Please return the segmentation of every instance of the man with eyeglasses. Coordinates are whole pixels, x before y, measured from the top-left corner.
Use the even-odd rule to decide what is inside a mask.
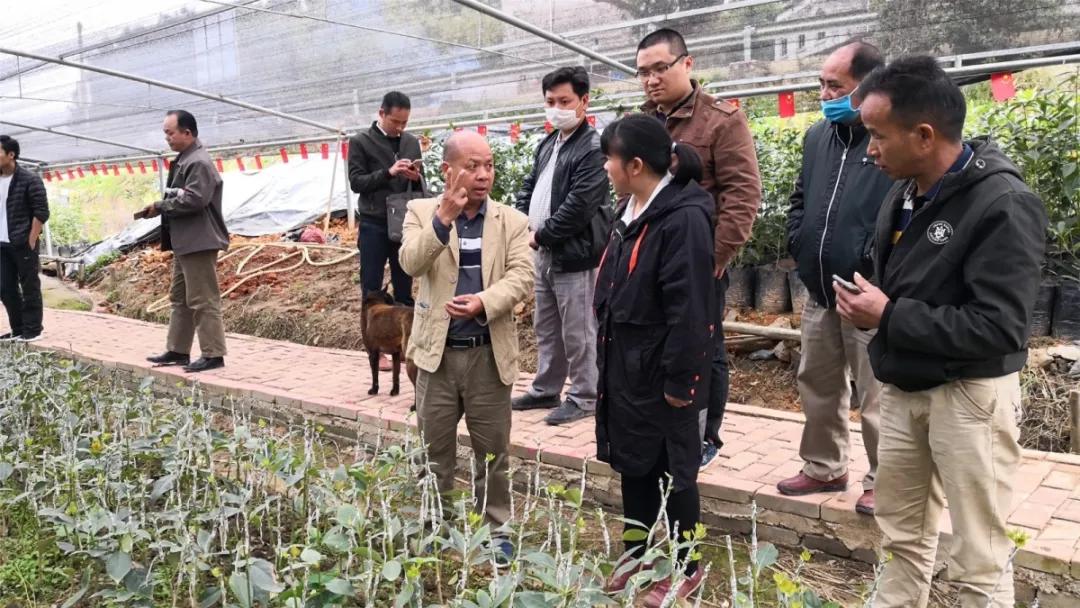
[[[761,200],[761,183],[754,144],[746,116],[735,105],[708,95],[690,75],[694,61],[681,34],[671,29],[660,29],[649,34],[637,45],[637,76],[648,99],[642,110],[663,122],[674,140],[694,148],[703,162],[702,186],[715,198],[714,231],[716,304],[715,349],[712,367],[709,406],[701,415],[703,446],[702,466],[708,464],[722,446],[719,433],[728,394],[728,366],[722,328],[728,279],[725,271],[739,249],[748,239]]]

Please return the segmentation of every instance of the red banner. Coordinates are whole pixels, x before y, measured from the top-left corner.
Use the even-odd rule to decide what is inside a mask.
[[[796,113],[795,108],[795,98],[793,92],[783,92],[778,95],[779,116],[783,118],[793,117]]]
[[[131,174],[135,173],[132,164],[129,162],[127,162],[126,165],[127,173]]]
[[[52,181],[52,177],[49,171],[45,171],[43,176],[44,178],[47,182],[51,182]]]
[[[109,169],[107,165],[106,164],[102,164],[100,170],[103,175],[108,175],[109,171]]]
[[[321,155],[324,160],[329,158],[329,145],[326,143],[322,143],[320,147],[321,151]]]
[[[477,133],[483,136],[486,136],[488,132],[487,126],[482,124],[477,126]]]
[[[144,162],[144,161],[139,160],[138,163],[139,169],[141,174],[146,174],[146,166]]]
[[[990,85],[992,94],[994,99],[999,102],[1013,98],[1016,93],[1014,78],[1012,74],[1008,72],[999,72],[991,75]]]
[[[76,167],[76,171],[78,175],[79,178],[84,178],[85,174],[82,167]]]
[[[96,176],[98,175],[98,171],[96,165],[90,165],[90,170],[92,175]]]
[[[114,176],[118,176],[120,175],[119,166],[117,165],[113,165],[113,168],[112,166]]]
[[[255,162],[258,170],[262,170],[263,169],[263,165],[260,154],[256,154],[254,157]]]
[[[300,152],[301,158],[305,160],[308,159],[308,150],[306,144],[302,143],[300,145]]]
[[[239,171],[244,171],[245,167],[243,162],[242,157],[238,157],[237,156],[236,161]]]
[[[156,173],[159,169],[157,160],[156,159],[151,161],[151,166],[152,170]]]
[[[55,173],[55,177],[56,177],[58,181],[62,182],[63,178],[62,171],[58,170]]]
[[[280,153],[283,163],[288,163],[289,161],[288,153],[286,148],[283,147],[280,149]]]
[[[221,173],[224,171],[222,159],[218,158],[219,159],[215,159],[215,161],[216,167],[218,172]]]
[[[341,142],[341,155],[342,159],[347,160],[348,156],[349,143],[346,139]]]
[[[516,143],[519,141],[521,132],[521,123],[512,123],[509,129],[509,133],[510,139],[512,143]]]
[[[68,178],[69,180],[73,180],[75,179],[75,175],[73,171],[71,169],[67,169]]]

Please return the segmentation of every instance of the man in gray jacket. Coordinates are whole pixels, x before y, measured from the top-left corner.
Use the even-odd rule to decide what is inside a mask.
[[[229,244],[228,232],[222,214],[222,180],[209,155],[199,140],[196,120],[188,111],[172,110],[167,113],[163,127],[168,145],[178,155],[171,165],[163,200],[149,206],[136,215],[144,217],[161,216],[161,250],[174,252],[173,275],[170,296],[172,306],[166,353],[151,357],[147,360],[158,365],[183,365],[186,372],[199,372],[223,367],[226,352],[220,293],[216,272],[218,252],[227,249]],[[190,353],[194,336],[197,331],[202,354],[198,360],[190,362]]]

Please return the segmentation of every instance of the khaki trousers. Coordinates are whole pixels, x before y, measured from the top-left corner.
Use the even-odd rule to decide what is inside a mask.
[[[807,302],[802,315],[801,338],[802,352],[797,378],[799,393],[806,421],[800,446],[800,455],[805,462],[803,474],[818,481],[833,481],[848,472],[850,439],[849,420],[851,391],[850,380],[854,379],[859,403],[863,441],[869,461],[869,471],[862,481],[864,490],[873,490],[878,462],[879,408],[881,385],[875,378],[869,361],[867,347],[876,332],[860,330],[841,318],[837,311],[822,307],[812,299]]]
[[[998,378],[960,380],[927,391],[906,393],[889,384],[884,387],[881,402],[882,419],[875,515],[884,536],[883,549],[893,557],[885,566],[874,608],[926,607],[938,541],[938,526],[945,498],[947,502],[953,531],[946,568],[941,577],[958,585],[960,604],[963,608],[1012,607],[1014,603],[1012,568],[1005,568],[1013,544],[1005,535],[1014,481],[1021,456],[1016,419],[1021,397],[1018,373]]]
[[[457,351],[446,348],[440,367],[433,373],[419,370],[415,388],[420,432],[428,447],[428,457],[440,491],[445,496],[453,491],[457,458],[457,425],[464,415],[474,454],[474,511],[484,509],[487,521],[495,528],[510,520],[509,448],[511,425],[511,386],[502,384],[491,345]],[[494,458],[488,463],[486,455]]]
[[[218,251],[211,250],[174,256],[170,301],[172,305],[167,341],[167,350],[190,355],[194,337],[197,331],[202,357],[222,357],[226,355],[225,335],[221,307],[221,300],[216,271]]]

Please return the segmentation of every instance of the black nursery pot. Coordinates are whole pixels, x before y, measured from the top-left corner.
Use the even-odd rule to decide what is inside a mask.
[[[788,287],[788,277],[786,272],[770,267],[758,267],[757,272],[757,283],[755,293],[755,308],[761,312],[775,314],[791,311],[791,300]]]
[[[754,306],[755,280],[755,273],[753,268],[735,267],[727,270],[729,284],[726,293],[725,304],[727,308],[748,308]]]

